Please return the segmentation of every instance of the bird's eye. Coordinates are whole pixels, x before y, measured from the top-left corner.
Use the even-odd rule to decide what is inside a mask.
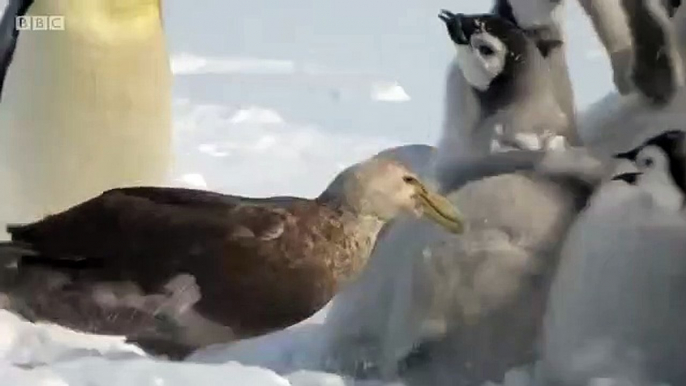
[[[477,49],[482,56],[490,56],[494,54],[495,52],[492,48],[486,45],[479,45],[477,48]]]
[[[414,177],[410,176],[404,176],[403,179],[404,182],[409,183],[413,183],[417,181],[418,180]]]
[[[654,161],[653,158],[649,157],[644,158],[640,159],[638,163],[640,167],[649,168],[650,168],[654,165]]]

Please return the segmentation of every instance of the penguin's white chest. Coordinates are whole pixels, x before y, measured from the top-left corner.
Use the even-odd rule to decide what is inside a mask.
[[[161,27],[157,33],[135,42],[118,44],[101,42],[67,31],[22,31],[15,54],[7,75],[0,112],[0,163],[4,168],[0,174],[0,198],[12,202],[12,213],[0,213],[0,222],[31,220],[51,212],[59,211],[114,187],[141,184],[159,184],[165,181],[171,160],[171,75]]]
[[[634,382],[643,382],[656,371],[672,374],[679,371],[685,358],[679,354],[685,351],[686,327],[682,320],[686,315],[686,302],[682,299],[686,286],[686,216],[661,205],[646,194],[632,194],[634,189],[618,187],[599,192],[571,230],[562,252],[560,265],[551,290],[545,322],[544,346],[546,370],[559,379],[584,384],[593,378],[630,379]]]

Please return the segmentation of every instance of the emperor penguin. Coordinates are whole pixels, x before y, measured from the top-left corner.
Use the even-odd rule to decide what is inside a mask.
[[[684,296],[686,289],[686,216],[684,209],[686,198],[686,131],[669,130],[645,141],[632,150],[615,155],[621,162],[613,176],[601,185],[573,226],[562,250],[560,265],[552,286],[546,314],[543,338],[542,373],[545,381],[558,385],[592,384],[594,379],[615,380],[612,384],[651,385],[660,384],[679,385],[686,384],[686,323],[686,303]]]
[[[167,180],[172,157],[171,87],[172,77],[163,28],[161,0],[10,0],[0,26],[0,178],[0,229],[5,223],[29,221],[58,212],[111,188],[135,185],[159,185]],[[39,30],[35,28],[17,30],[14,19],[19,16],[61,18],[63,23],[51,23],[59,29]]]
[[[527,125],[526,120],[502,121],[509,128],[502,140],[513,139],[512,150],[492,152],[491,139],[498,136],[492,125],[474,124],[483,115],[487,116],[496,101],[502,110],[518,103],[515,95],[539,101],[541,91],[556,105],[546,88],[533,88],[517,76],[529,77],[526,65],[546,67],[533,41],[518,26],[494,14],[464,15],[443,11],[441,15],[461,57],[455,63],[464,70],[462,84],[474,89],[465,98],[480,114],[453,128],[451,142],[441,142],[444,152],[454,151],[457,157],[443,160],[444,179],[438,178],[441,189],[455,203],[459,203],[467,222],[465,233],[458,237],[447,234],[427,223],[406,218],[397,219],[376,243],[367,266],[358,279],[337,295],[327,315],[322,357],[335,364],[335,370],[382,377],[387,380],[399,377],[407,385],[477,385],[490,380],[499,382],[505,372],[515,365],[529,363],[535,357],[535,338],[539,332],[549,281],[556,265],[557,250],[574,218],[584,205],[594,186],[594,178],[551,172],[566,164],[589,171],[587,176],[603,176],[604,164],[573,147],[547,149],[546,145],[529,146],[521,134],[539,134],[554,127]],[[446,104],[446,119],[456,119],[454,101]],[[558,129],[564,135],[566,127],[561,119]],[[451,71],[447,84],[459,73]],[[446,90],[449,102],[453,91]],[[538,81],[547,73],[542,69]],[[504,167],[490,169],[495,164]]]

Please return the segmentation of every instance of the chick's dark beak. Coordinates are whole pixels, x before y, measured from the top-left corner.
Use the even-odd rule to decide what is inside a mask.
[[[617,180],[619,181],[623,181],[629,184],[634,185],[636,184],[638,177],[641,173],[637,172],[628,172],[621,174],[617,175],[612,178],[613,181]]]
[[[469,40],[465,33],[463,26],[464,26],[464,15],[459,13],[455,14],[449,11],[445,10],[441,10],[438,16],[446,25],[449,35],[451,39],[455,44],[462,45],[467,45],[469,42]]]
[[[633,149],[635,150],[627,151],[629,152],[619,153],[614,155],[613,158],[617,159],[622,160],[622,159],[627,160],[634,162],[639,152],[639,149]]]

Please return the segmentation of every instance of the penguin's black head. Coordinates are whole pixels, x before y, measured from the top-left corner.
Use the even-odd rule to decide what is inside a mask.
[[[514,49],[517,43],[523,44],[523,31],[508,19],[492,14],[483,14],[467,15],[459,13],[455,14],[446,10],[442,10],[438,17],[445,22],[451,40],[458,45],[470,45],[472,36],[480,34],[486,34],[494,37],[504,43],[508,43],[512,44]]]
[[[456,14],[446,10],[441,10],[438,16],[446,25],[449,36],[454,43],[460,45],[469,45],[469,37],[474,32],[473,24],[465,20],[466,16],[460,13]]]
[[[682,0],[663,0],[665,4],[665,7],[669,16],[672,17],[676,12],[681,5]]]
[[[686,194],[686,131],[678,130],[669,130],[650,138],[637,147],[629,151],[623,153],[615,154],[613,158],[628,160],[635,164],[639,170],[646,171],[658,166],[656,156],[651,155],[650,149],[657,151],[666,159],[666,163],[665,167],[678,187]]]
[[[521,29],[503,17],[491,14],[479,14],[473,15],[457,14],[444,10],[439,14],[439,18],[445,22],[449,36],[458,49],[457,62],[467,81],[476,89],[483,92],[489,89],[492,83],[498,78],[508,77],[512,78],[516,76],[517,70],[527,65],[531,59],[531,51],[536,49],[534,44]]]
[[[554,15],[562,9],[563,0],[495,0],[492,10],[492,13],[499,15],[506,18],[521,28],[525,29],[538,28],[558,23]]]
[[[562,0],[495,0],[492,10],[492,13],[506,19],[525,31],[534,42],[543,56],[546,57],[555,49],[560,47],[564,44],[555,15],[561,8],[562,4]]]
[[[650,138],[635,148],[626,152],[615,154],[613,158],[620,159],[624,159],[635,162],[637,156],[641,150],[649,146],[655,146],[660,148],[670,159],[674,157],[682,157],[686,156],[686,131],[678,130],[669,130]]]

